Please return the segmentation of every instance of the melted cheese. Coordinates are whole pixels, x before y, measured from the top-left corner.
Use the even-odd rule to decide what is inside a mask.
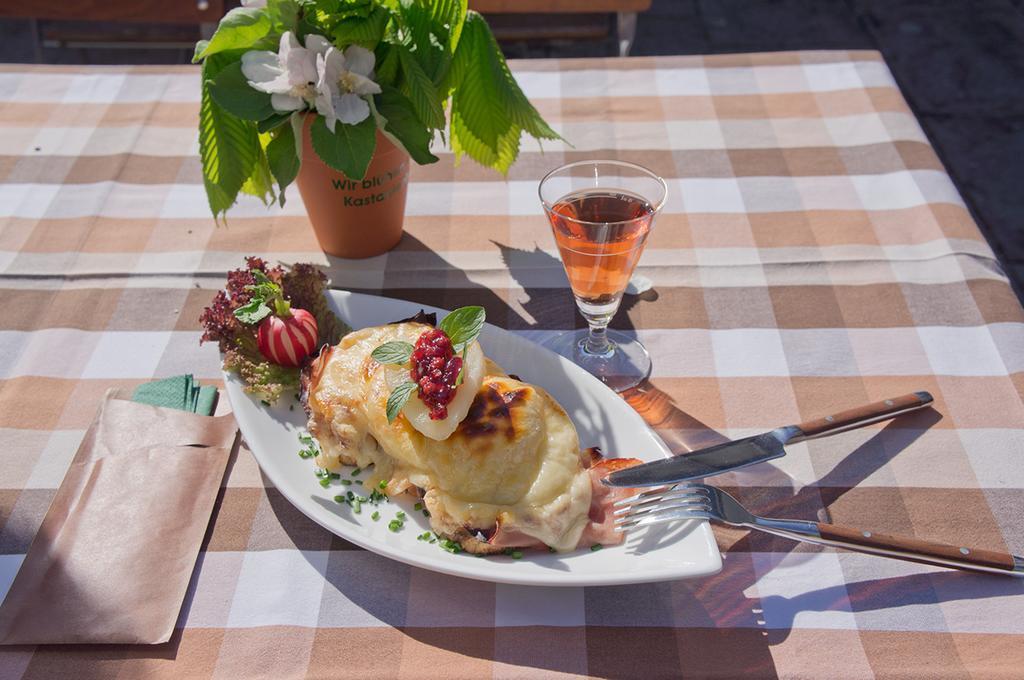
[[[562,408],[544,390],[508,377],[490,359],[483,362],[486,373],[463,420],[449,437],[440,441],[423,436],[403,414],[389,424],[386,417],[386,401],[394,386],[407,379],[407,368],[378,364],[368,356],[376,346],[393,339],[412,342],[427,328],[420,324],[406,323],[365,329],[349,334],[316,366],[309,392],[310,429],[320,443],[323,452],[317,463],[332,470],[345,463],[374,468],[367,481],[374,484],[385,479],[392,494],[413,485],[435,493],[449,516],[469,529],[490,530],[500,524],[538,539],[558,550],[574,550],[586,525],[591,497],[590,480],[582,465],[576,429]]]

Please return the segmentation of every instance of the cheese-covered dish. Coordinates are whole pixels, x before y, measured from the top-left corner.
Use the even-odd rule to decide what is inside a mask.
[[[474,334],[450,329],[448,334],[425,323],[405,322],[361,329],[344,336],[337,345],[325,348],[311,366],[305,394],[309,431],[321,445],[317,465],[331,471],[350,464],[367,470],[364,481],[393,495],[406,493],[422,497],[434,531],[474,553],[494,553],[513,548],[546,546],[561,552],[587,545],[618,543],[622,535],[612,529],[609,506],[614,497],[629,493],[604,487],[598,481],[609,469],[637,463],[632,459],[603,461],[594,449],[581,451],[575,426],[560,405],[543,389],[512,377],[485,356]]]

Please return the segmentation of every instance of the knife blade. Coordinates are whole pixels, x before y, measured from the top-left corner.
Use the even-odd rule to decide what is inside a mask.
[[[826,436],[861,427],[922,408],[932,403],[933,397],[927,392],[922,391],[881,401],[794,425],[784,426],[765,433],[717,445],[694,452],[613,472],[602,480],[605,485],[616,487],[635,487],[656,486],[713,476],[784,456],[786,444]]]

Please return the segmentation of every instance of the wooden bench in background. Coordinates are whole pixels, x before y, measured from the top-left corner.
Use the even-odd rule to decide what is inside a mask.
[[[42,47],[161,48],[184,49],[200,35],[208,36],[226,11],[239,4],[237,0],[0,0],[0,17],[28,18],[35,33],[37,61],[42,61]],[[600,40],[614,36],[619,54],[623,56],[629,53],[635,34],[637,13],[649,9],[652,0],[470,0],[469,5],[486,16],[499,40],[504,43],[553,41]]]

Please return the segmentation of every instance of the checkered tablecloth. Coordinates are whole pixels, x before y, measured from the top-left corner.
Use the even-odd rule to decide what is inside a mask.
[[[733,56],[518,62],[517,78],[541,112],[575,147],[529,144],[506,180],[467,161],[455,168],[450,154],[413,172],[403,242],[388,255],[360,262],[330,261],[319,251],[294,187],[283,210],[244,200],[218,228],[208,214],[197,153],[198,72],[195,68],[2,67],[0,76],[0,587],[10,583],[105,389],[190,371],[209,382],[220,379],[215,347],[199,347],[198,313],[245,254],[329,265],[335,286],[448,307],[483,303],[490,321],[532,338],[580,324],[535,191],[542,173],[567,160],[609,156],[645,164],[668,179],[670,195],[640,265],[655,291],[626,300],[614,326],[636,329],[655,360],[651,383],[628,398],[675,449],[685,451],[721,435],[735,437],[905,392],[929,390],[936,408],[887,424],[790,447],[786,458],[718,479],[755,510],[796,518],[825,518],[871,530],[1024,553],[1024,312],[877,52],[804,52]],[[957,573],[716,528],[725,568],[714,578],[627,587],[534,589],[455,579],[392,562],[335,538],[300,514],[265,481],[244,448],[232,467],[173,640],[157,647],[0,648],[0,677],[447,677],[868,677],[1019,677],[1024,663],[1024,581]]]

